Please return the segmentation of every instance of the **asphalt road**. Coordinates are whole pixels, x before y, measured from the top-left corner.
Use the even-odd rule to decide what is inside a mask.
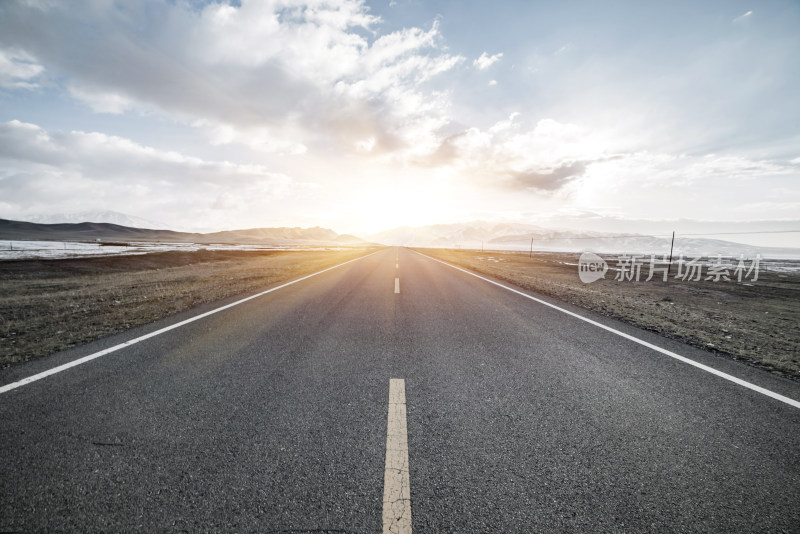
[[[132,531],[380,532],[383,527],[384,480],[388,480],[387,429],[405,423],[412,531],[418,532],[800,532],[800,409],[751,390],[410,251],[387,248],[375,254],[145,340],[0,395],[0,531]],[[800,384],[580,311],[599,322],[799,401]],[[135,338],[212,308],[217,304],[2,372],[2,385]],[[405,404],[389,398],[390,378],[404,381]]]

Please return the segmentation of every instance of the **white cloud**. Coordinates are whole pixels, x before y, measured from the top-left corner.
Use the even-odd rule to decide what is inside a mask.
[[[40,86],[35,80],[45,71],[43,67],[37,63],[31,55],[19,50],[6,50],[0,49],[0,87],[11,89],[34,89]]]
[[[127,139],[94,132],[73,132],[47,131],[34,124],[11,121],[0,124],[0,195],[5,201],[7,212],[66,211],[81,211],[101,205],[108,209],[139,212],[168,219],[170,213],[185,213],[205,223],[244,213],[256,218],[265,206],[308,184],[298,184],[284,174],[272,172],[263,166],[204,160],[173,151],[164,151],[142,145]]]
[[[573,124],[561,123],[552,119],[539,120],[533,129],[524,132],[516,121],[520,114],[515,112],[505,120],[499,121],[484,131],[478,128],[471,128],[446,138],[428,159],[423,160],[423,164],[450,167],[457,172],[498,187],[517,189],[536,189],[542,191],[556,191],[584,174],[589,164],[610,157],[607,147],[599,136]]]
[[[76,84],[70,84],[67,89],[71,97],[81,102],[95,112],[113,114],[118,115],[137,108],[137,103],[123,94],[94,89]]]
[[[508,120],[502,120],[497,122],[491,127],[487,130],[491,134],[495,134],[499,132],[506,131],[513,128],[518,128],[519,126],[515,121],[516,118],[520,116],[520,112],[514,112],[509,115]]]
[[[428,29],[408,28],[378,36],[379,21],[361,0],[308,0],[302,3],[288,0],[242,1],[240,6],[214,2],[195,10],[188,3],[64,4],[14,9],[0,17],[0,42],[35,55],[47,67],[63,78],[72,96],[98,112],[123,113],[134,110],[162,113],[209,130],[210,137],[237,144],[256,137],[272,139],[257,144],[261,150],[290,151],[318,146],[352,151],[356,141],[371,137],[376,138],[375,154],[395,151],[417,144],[408,134],[431,135],[444,119],[449,101],[425,88],[425,82],[459,64],[464,58],[444,52],[437,23]],[[412,104],[425,103],[424,110]],[[83,30],[91,24],[92,33]]]
[[[745,203],[741,208],[758,213],[769,213],[772,218],[777,218],[779,215],[788,217],[794,219],[800,211],[800,202],[792,201],[782,202],[781,200],[776,202],[753,202]]]
[[[778,215],[766,209],[763,203],[796,201],[798,192],[796,187],[787,187],[798,175],[796,168],[774,162],[728,155],[708,155],[700,156],[643,151],[634,153],[620,154],[613,158],[591,164],[586,173],[570,190],[570,202],[573,206],[591,210],[598,205],[617,206],[617,213],[628,218],[665,218],[672,219],[691,218],[707,220],[750,220],[771,218]]]
[[[356,146],[359,151],[364,152],[371,152],[375,145],[376,141],[374,137],[370,137],[370,138],[356,142]]]
[[[753,15],[753,11],[751,10],[733,19],[733,22],[739,22],[743,21],[747,19]]]
[[[326,210],[338,193],[378,182],[392,193],[405,186],[409,198],[422,195],[417,185],[436,182],[452,186],[436,198],[456,198],[460,189],[480,190],[475,204],[483,205],[490,187],[491,195],[510,197],[531,209],[532,198],[554,198],[539,191],[574,192],[578,185],[600,184],[617,197],[586,187],[586,205],[619,206],[626,188],[653,189],[629,205],[644,210],[661,203],[660,187],[700,189],[707,180],[719,185],[734,178],[746,193],[739,192],[740,198],[719,205],[737,207],[742,194],[760,200],[755,177],[784,176],[790,165],[731,156],[681,157],[681,150],[726,150],[731,140],[718,132],[738,132],[739,122],[755,137],[749,153],[760,153],[758,143],[780,142],[790,148],[791,114],[763,114],[763,94],[778,102],[784,93],[763,87],[790,87],[791,58],[786,55],[785,39],[773,39],[774,47],[751,46],[749,41],[710,38],[719,44],[690,55],[680,48],[654,67],[647,60],[656,43],[644,38],[640,52],[618,55],[616,48],[598,50],[598,55],[619,60],[582,61],[592,34],[537,39],[528,64],[517,64],[518,79],[491,102],[477,102],[472,91],[499,85],[494,72],[475,86],[458,87],[466,78],[457,75],[443,84],[437,78],[465,63],[475,76],[503,58],[483,51],[471,64],[455,52],[449,52],[438,24],[386,32],[364,0],[121,1],[65,2],[55,0],[0,2],[0,85],[3,93],[59,84],[71,97],[100,113],[139,115],[135,122],[121,118],[109,122],[148,136],[144,128],[166,117],[195,127],[200,135],[176,127],[184,154],[157,150],[128,140],[83,132],[50,132],[21,123],[2,124],[4,138],[0,141],[0,206],[8,206],[12,197],[16,209],[49,198],[58,211],[79,211],[83,206],[59,206],[62,201],[80,204],[94,195],[113,203],[146,201],[182,212],[175,198],[185,198],[191,210],[223,213],[239,201],[244,207],[265,201],[300,186],[279,173],[276,168],[298,177],[315,177],[317,202],[271,203],[270,210],[307,210],[308,218]],[[208,158],[269,162],[268,167],[191,158],[187,154],[203,154],[201,144],[216,155]],[[485,118],[501,109],[538,110],[525,121],[517,114],[499,120]],[[701,18],[688,31],[708,31]],[[751,10],[736,19],[755,20]],[[782,195],[794,200],[796,189]],[[563,62],[570,57],[582,68]],[[704,200],[718,198],[715,189]],[[534,190],[533,194],[519,194],[519,190]]]
[[[486,129],[469,128],[445,138],[428,156],[419,160],[420,165],[447,168],[473,182],[501,188],[546,191],[558,191],[575,182],[599,180],[608,188],[617,188],[625,184],[635,183],[637,188],[660,187],[695,187],[712,182],[729,184],[733,180],[756,183],[762,178],[796,175],[796,168],[785,162],[751,159],[737,154],[690,156],[644,151],[630,152],[624,140],[622,146],[613,132],[591,130],[583,126],[549,119],[538,120],[533,128],[525,129],[520,121],[520,114],[516,112]],[[800,163],[799,157],[790,163]]]
[[[489,56],[486,52],[483,52],[480,57],[473,61],[473,65],[479,70],[486,70],[493,64],[501,59],[504,53],[500,53],[493,55]]]
[[[292,131],[288,128],[277,125],[273,128],[261,127],[251,127],[237,128],[228,124],[202,119],[198,119],[191,124],[204,132],[209,143],[216,146],[236,143],[248,146],[256,151],[279,154],[301,155],[306,153],[308,149],[304,144],[287,140],[301,137],[298,133]]]
[[[553,55],[556,56],[560,56],[570,51],[572,46],[568,45],[564,45],[559,48],[559,49],[555,51]]]
[[[686,166],[684,171],[688,180],[701,180],[711,177],[723,177],[730,180],[736,179],[741,180],[757,179],[767,176],[783,175],[796,173],[796,170],[784,166],[778,163],[764,160],[753,160],[742,156],[730,155],[719,156],[714,154],[710,154],[700,158],[695,158],[690,165]]]

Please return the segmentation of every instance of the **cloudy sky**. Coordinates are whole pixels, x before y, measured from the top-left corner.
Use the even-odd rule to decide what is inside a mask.
[[[796,1],[540,1],[306,0],[221,1],[5,0],[0,3],[0,217],[22,219],[30,215],[91,210],[115,210],[183,229],[209,230],[267,226],[324,226],[361,235],[398,226],[485,219],[550,224],[617,220],[783,221],[800,219],[800,4]]]

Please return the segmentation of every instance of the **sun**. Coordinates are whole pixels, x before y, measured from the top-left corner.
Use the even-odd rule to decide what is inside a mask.
[[[385,187],[374,187],[352,192],[351,199],[348,203],[349,217],[354,228],[359,228],[362,234],[367,235],[402,226],[422,226],[438,222],[447,217],[451,207],[448,196],[434,187],[400,187],[394,185]]]

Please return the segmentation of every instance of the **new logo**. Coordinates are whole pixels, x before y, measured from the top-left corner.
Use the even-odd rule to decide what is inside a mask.
[[[601,278],[605,278],[605,274],[608,270],[608,265],[601,257],[594,253],[590,252],[583,252],[579,259],[579,276],[581,281],[586,284],[593,282]]]

